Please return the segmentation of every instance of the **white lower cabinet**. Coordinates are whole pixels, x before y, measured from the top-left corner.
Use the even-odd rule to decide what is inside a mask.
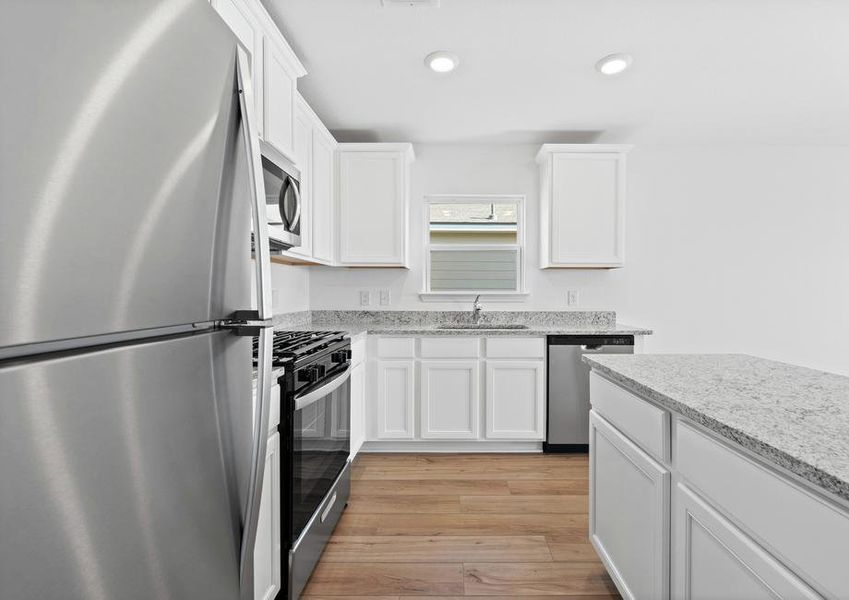
[[[669,597],[669,524],[670,472],[652,458],[592,410],[590,420],[590,539],[624,598],[639,600],[663,600]]]
[[[736,445],[598,375],[591,375],[590,454],[590,538],[623,596],[636,599],[727,600],[849,598],[849,507],[806,487],[782,471],[754,458]]]
[[[365,366],[362,362],[352,367],[350,379],[350,447],[351,459],[357,454],[365,438]]]
[[[480,402],[479,385],[480,373],[478,360],[456,360],[434,361],[427,360],[420,363],[421,369],[420,400],[421,438],[426,439],[477,439],[479,435],[479,409]]]
[[[254,596],[256,600],[274,600],[281,587],[281,551],[280,490],[280,450],[279,433],[275,433],[268,438],[256,538],[254,549]]]
[[[367,437],[370,441],[417,441],[419,449],[486,451],[487,443],[493,448],[531,450],[544,440],[546,412],[544,338],[500,338],[496,342],[475,336],[431,336],[413,337],[383,336],[370,338],[369,397],[366,401]]]
[[[543,440],[545,435],[545,393],[544,362],[539,360],[509,361],[500,360],[486,362],[486,437],[490,439],[510,439]]]
[[[674,597],[684,600],[738,600],[812,599],[820,597],[758,544],[722,516],[683,483],[676,485],[673,503],[674,532],[675,531],[672,574]]]
[[[386,439],[411,439],[415,437],[414,423],[415,389],[414,384],[415,362],[411,360],[390,360],[388,361],[378,361],[376,365],[376,377],[377,397],[376,432],[377,438]]]

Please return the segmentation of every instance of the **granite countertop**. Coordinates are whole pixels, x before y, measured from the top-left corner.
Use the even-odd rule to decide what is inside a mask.
[[[651,335],[650,329],[629,326],[616,323],[616,314],[611,311],[498,311],[484,312],[478,322],[486,324],[527,324],[527,329],[440,329],[441,324],[473,324],[471,311],[306,311],[285,316],[275,317],[275,329],[279,331],[325,331],[340,330],[348,332],[352,337],[363,334],[386,335],[495,336],[514,336],[519,337],[576,334],[593,335],[615,334],[626,335]]]
[[[844,499],[849,501],[849,377],[824,372],[750,356],[721,354],[717,355],[587,355],[583,358],[596,371],[654,403],[683,415],[767,460]]]
[[[578,327],[563,325],[529,325],[527,329],[441,329],[438,324],[426,324],[412,325],[365,323],[361,322],[340,322],[329,324],[310,324],[282,327],[275,327],[276,331],[332,331],[339,330],[348,332],[352,337],[362,334],[379,335],[409,335],[414,336],[427,335],[450,336],[496,336],[535,337],[551,335],[605,335],[610,334],[629,335],[651,335],[651,330],[622,324],[605,327]]]

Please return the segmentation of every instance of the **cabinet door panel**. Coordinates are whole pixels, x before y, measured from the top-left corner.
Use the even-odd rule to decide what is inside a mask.
[[[669,563],[669,487],[670,473],[651,458],[595,412],[591,410],[590,419],[590,538],[613,579],[624,597],[639,600],[662,600],[669,597],[668,583]]]
[[[335,229],[335,220],[333,216],[334,206],[333,198],[334,194],[334,149],[335,143],[320,131],[314,129],[312,142],[311,181],[312,187],[311,191],[313,231],[312,249],[313,257],[323,262],[329,263],[333,262]]]
[[[300,245],[289,250],[289,252],[311,258],[314,223],[313,225],[312,196],[312,121],[308,113],[302,105],[303,101],[299,99],[295,106],[293,122],[293,157],[301,172],[300,186],[301,210],[301,230]]]
[[[620,156],[616,154],[600,154],[583,156],[566,154],[554,156],[552,173],[551,224],[551,259],[553,263],[622,263],[621,229],[623,220],[619,178],[619,168]]]
[[[271,40],[265,37],[264,52],[264,139],[288,157],[292,157],[295,78],[290,75],[285,65],[284,59]]]
[[[356,265],[376,264],[406,266],[406,167],[404,155],[399,152],[347,152],[342,150],[339,157],[340,241],[340,263]]]
[[[545,423],[544,361],[487,361],[486,366],[486,437],[492,439],[509,439],[540,440],[544,437]]]
[[[281,533],[280,510],[280,457],[279,434],[276,433],[268,438],[265,467],[254,553],[254,596],[256,600],[273,600],[279,591],[281,584]]]
[[[478,361],[421,361],[421,437],[428,439],[476,439],[479,435],[479,407],[480,403],[479,384],[480,373]]]
[[[376,368],[378,397],[377,408],[377,438],[408,439],[414,437],[414,361],[379,361]]]
[[[676,598],[684,600],[734,600],[744,597],[748,600],[811,599],[820,597],[757,544],[718,513],[684,484],[676,485],[674,504],[675,536],[673,559],[673,583]]]

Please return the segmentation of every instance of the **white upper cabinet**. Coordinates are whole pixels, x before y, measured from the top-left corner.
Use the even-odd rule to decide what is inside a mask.
[[[293,157],[293,132],[297,70],[281,47],[280,40],[267,35],[264,40],[264,140],[289,157]]]
[[[336,229],[335,225],[334,196],[336,141],[325,127],[321,126],[312,129],[311,193],[313,228],[312,251],[314,261],[326,264],[333,264],[335,246],[334,242]]]
[[[414,158],[412,144],[339,144],[338,166],[339,234],[339,264],[346,266],[361,266],[408,267],[408,217],[410,164]]]
[[[293,137],[293,158],[300,171],[301,215],[301,245],[286,252],[295,259],[297,263],[318,264],[333,264],[334,234],[335,220],[333,216],[334,199],[333,195],[336,141],[302,96],[296,90],[295,99]]]
[[[242,0],[211,0],[211,4],[230,28],[249,55],[251,68],[251,78],[255,103],[255,111],[257,128],[259,137],[263,137],[263,41],[263,34],[261,25],[246,2]]]
[[[587,144],[544,144],[536,157],[541,173],[540,232],[540,268],[615,268],[624,266],[625,198],[625,157],[631,146]]]
[[[308,105],[296,91],[293,122],[293,158],[300,171],[301,229],[300,245],[289,250],[293,254],[308,257],[312,256],[313,223],[312,218],[312,137],[313,122]]]
[[[250,55],[252,80],[259,136],[289,158],[293,156],[293,131],[296,82],[306,71],[259,0],[210,0],[213,6]]]

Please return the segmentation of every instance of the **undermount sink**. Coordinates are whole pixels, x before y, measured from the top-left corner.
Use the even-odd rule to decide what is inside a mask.
[[[487,330],[517,330],[528,329],[528,326],[523,324],[446,324],[436,326],[439,329],[445,330],[454,329]]]

